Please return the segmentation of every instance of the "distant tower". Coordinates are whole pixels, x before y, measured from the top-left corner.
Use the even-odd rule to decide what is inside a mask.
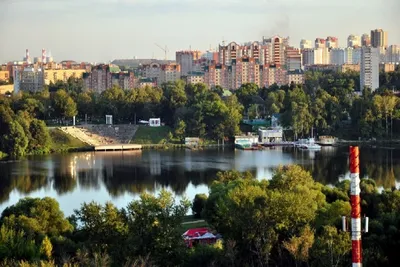
[[[42,52],[42,63],[45,64],[46,64],[46,51],[43,47]]]

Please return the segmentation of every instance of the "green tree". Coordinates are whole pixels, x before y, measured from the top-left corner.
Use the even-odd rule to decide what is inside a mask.
[[[36,119],[33,119],[31,123],[30,124],[29,130],[31,135],[31,139],[29,143],[28,149],[30,152],[41,153],[45,153],[49,152],[50,148],[51,142],[50,136],[47,128],[44,122]]]
[[[13,227],[17,230],[22,230],[29,234],[34,234],[42,236],[56,237],[71,232],[73,227],[64,217],[63,213],[60,209],[58,202],[54,199],[47,197],[42,199],[38,198],[27,198],[21,199],[14,205],[7,207],[3,212],[0,219],[1,223],[9,227]]]
[[[308,262],[309,258],[309,252],[314,242],[314,233],[312,229],[311,229],[309,225],[306,225],[304,229],[301,231],[300,236],[296,236],[292,237],[287,241],[283,241],[283,247],[286,248],[293,257],[295,260],[296,266],[298,266],[298,263],[304,262]]]
[[[50,240],[46,235],[42,242],[40,249],[40,253],[44,259],[50,260],[52,257],[52,255],[53,247]]]
[[[195,218],[201,218],[202,211],[204,210],[207,199],[207,195],[205,194],[196,194],[192,204],[192,211]]]
[[[54,100],[54,106],[56,113],[60,117],[64,119],[67,117],[72,117],[76,115],[77,115],[77,106],[74,100],[70,97],[66,91],[62,90],[58,90],[55,94],[54,97],[53,102]]]
[[[345,232],[338,231],[335,227],[329,226],[324,226],[323,230],[321,235],[316,238],[314,245],[312,248],[312,253],[314,260],[312,266],[327,266],[331,267],[349,265],[350,261],[349,253],[351,250],[351,242],[349,234]]]
[[[175,127],[174,133],[175,137],[179,139],[181,142],[184,141],[186,129],[186,123],[182,120],[178,120],[177,125]]]
[[[3,147],[5,147],[5,152],[9,155],[14,158],[19,158],[25,155],[26,151],[26,149],[28,146],[28,139],[21,125],[17,122],[10,122],[9,125],[9,133],[4,136]]]

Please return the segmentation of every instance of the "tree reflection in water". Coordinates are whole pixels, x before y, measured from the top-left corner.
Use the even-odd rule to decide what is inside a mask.
[[[33,157],[20,161],[0,163],[0,211],[9,203],[18,201],[9,199],[12,192],[17,192],[19,197],[37,192],[41,189],[46,188],[45,193],[49,192],[59,196],[67,196],[66,193],[93,192],[105,192],[114,199],[127,194],[135,196],[145,191],[150,192],[158,192],[162,187],[171,190],[178,196],[187,195],[188,188],[211,184],[218,171],[234,169],[242,171],[248,170],[257,177],[268,178],[279,164],[299,164],[312,173],[314,179],[324,184],[335,184],[343,176],[348,177],[348,147],[334,148],[330,147],[314,152],[291,149],[282,149],[259,151],[234,151],[229,149],[221,150],[189,151],[182,150],[164,151],[93,152],[79,153]],[[388,188],[395,186],[400,176],[400,150],[360,147],[360,173],[362,177],[368,177],[375,180],[378,186]],[[101,201],[104,195],[99,195],[97,201]]]

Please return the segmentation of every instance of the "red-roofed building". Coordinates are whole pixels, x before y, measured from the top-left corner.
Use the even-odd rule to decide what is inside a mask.
[[[216,242],[217,238],[214,234],[212,234],[208,228],[194,228],[186,231],[182,236],[188,248],[189,247],[190,248],[198,244],[213,244]]]

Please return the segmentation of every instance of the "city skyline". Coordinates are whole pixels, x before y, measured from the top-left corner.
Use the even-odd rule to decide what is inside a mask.
[[[400,32],[395,23],[395,10],[400,10],[400,2],[393,0],[383,2],[376,0],[365,1],[361,0],[349,1],[339,0],[334,3],[325,1],[307,0],[298,1],[292,0],[255,0],[250,3],[237,0],[204,1],[186,0],[181,1],[173,0],[158,1],[154,0],[99,0],[72,0],[68,1],[58,0],[20,0],[16,1],[4,0],[0,2],[0,30],[2,38],[0,45],[0,62],[22,60],[27,47],[33,57],[39,57],[42,48],[52,51],[56,61],[69,60],[96,62],[106,62],[120,58],[159,58],[164,58],[164,52],[154,44],[156,43],[169,48],[168,59],[174,59],[176,50],[196,49],[205,50],[217,47],[223,40],[241,42],[261,40],[263,36],[279,35],[285,37],[290,35],[290,45],[298,47],[301,39],[313,40],[333,36],[339,37],[339,47],[345,47],[350,34],[361,35],[374,29],[381,28],[388,32],[388,44],[400,44]],[[327,14],[341,14],[327,20]]]

